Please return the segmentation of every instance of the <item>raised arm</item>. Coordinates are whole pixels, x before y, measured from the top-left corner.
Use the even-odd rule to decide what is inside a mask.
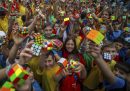
[[[14,31],[13,30],[13,34],[12,32],[13,36],[14,44],[9,53],[8,62],[12,64],[16,61],[13,60],[15,60],[19,47],[22,42],[23,42],[24,38],[19,37],[17,32],[16,31],[18,30]]]
[[[94,44],[95,43],[90,43],[90,53],[95,59],[95,61],[100,69],[102,73],[108,82],[111,84],[115,83],[116,79],[115,81],[116,78],[108,66],[103,59],[101,54],[100,51],[100,47]]]

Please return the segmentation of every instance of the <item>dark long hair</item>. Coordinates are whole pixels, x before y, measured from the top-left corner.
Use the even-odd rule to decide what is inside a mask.
[[[79,53],[78,52],[75,39],[74,37],[70,35],[71,36],[67,36],[69,37],[65,40],[63,48],[64,48],[64,50],[68,52],[66,48],[66,45],[69,40],[72,40],[74,43],[74,48],[72,52],[70,53],[75,54]]]

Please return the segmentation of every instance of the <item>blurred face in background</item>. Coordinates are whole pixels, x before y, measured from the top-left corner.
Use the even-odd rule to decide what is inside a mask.
[[[107,53],[111,54],[113,60],[117,55],[118,54],[117,51],[115,47],[105,47],[103,51],[103,53]]]
[[[106,11],[105,10],[102,14],[101,18],[106,19],[110,18],[109,17],[109,13]]]

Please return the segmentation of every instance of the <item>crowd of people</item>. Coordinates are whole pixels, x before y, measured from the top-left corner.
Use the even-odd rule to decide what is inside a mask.
[[[2,89],[14,89],[14,91],[130,91],[130,0],[0,0],[0,91],[6,91]],[[16,71],[11,71],[12,68],[18,65],[28,73],[28,76],[25,81],[21,84],[12,81],[11,74]],[[87,36],[91,31],[95,31],[101,35],[93,34],[89,37]],[[7,82],[11,82],[12,86],[3,85]],[[102,40],[98,44],[96,40]],[[17,71],[20,74],[21,71]],[[6,90],[11,91],[13,90]]]

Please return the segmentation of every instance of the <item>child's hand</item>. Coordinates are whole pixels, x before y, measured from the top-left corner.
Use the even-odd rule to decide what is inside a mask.
[[[69,70],[63,69],[62,74],[64,76],[72,75],[71,71],[70,73]]]
[[[78,73],[82,71],[84,66],[84,65],[79,62],[78,61],[77,66],[74,70],[75,73]]]
[[[16,45],[20,45],[23,41],[24,39],[20,37],[17,31],[19,30],[14,31],[12,33],[14,42]]]
[[[96,58],[100,57],[101,53],[100,55],[101,52],[101,50],[100,46],[95,44],[96,43],[90,42],[89,45],[89,51],[92,56]]]
[[[31,49],[31,45],[33,44],[32,40],[31,42],[29,42],[25,48],[21,51],[20,56],[20,64],[24,64],[28,62],[32,57],[33,55],[33,51]]]

